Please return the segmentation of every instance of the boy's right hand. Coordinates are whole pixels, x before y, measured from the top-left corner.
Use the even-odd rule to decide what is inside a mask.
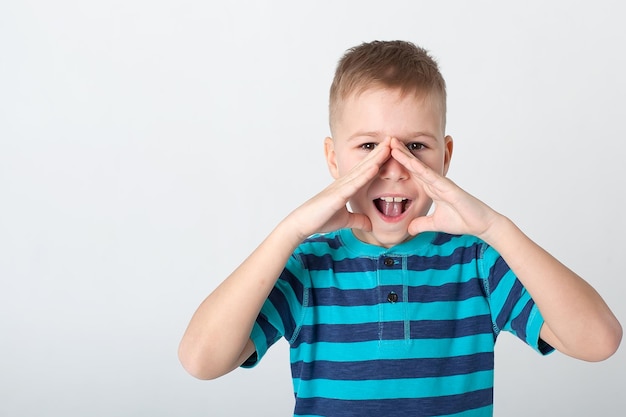
[[[372,225],[369,218],[363,214],[350,212],[347,208],[348,201],[355,193],[375,178],[379,170],[391,155],[390,138],[386,138],[383,142],[379,143],[363,160],[356,165],[346,174],[337,179],[326,188],[292,212],[286,220],[293,223],[293,230],[297,230],[300,241],[301,241],[316,233],[330,232],[344,228],[353,228],[371,232]]]

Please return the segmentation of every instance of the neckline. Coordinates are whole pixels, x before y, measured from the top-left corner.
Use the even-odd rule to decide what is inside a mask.
[[[418,253],[424,248],[432,244],[434,239],[438,234],[434,232],[423,232],[406,241],[389,248],[368,243],[361,241],[356,237],[351,229],[342,229],[338,231],[339,236],[347,250],[361,256],[368,256],[377,257],[383,255],[406,255]]]

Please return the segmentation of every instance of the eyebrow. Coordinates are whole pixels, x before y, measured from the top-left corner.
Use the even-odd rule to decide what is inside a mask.
[[[387,135],[383,135],[381,131],[360,131],[348,137],[348,141],[350,141],[360,137],[383,138]],[[404,141],[418,138],[419,137],[425,136],[436,140],[436,136],[428,132],[419,131],[417,132],[413,132],[406,135],[400,136],[394,136],[399,140]]]

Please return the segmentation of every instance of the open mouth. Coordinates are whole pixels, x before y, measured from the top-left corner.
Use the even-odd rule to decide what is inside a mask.
[[[376,207],[384,216],[391,217],[397,217],[403,214],[411,204],[411,200],[401,197],[383,197],[373,200]]]

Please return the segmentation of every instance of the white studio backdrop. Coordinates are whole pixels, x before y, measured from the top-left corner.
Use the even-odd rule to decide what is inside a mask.
[[[450,178],[515,221],[525,232],[586,279],[602,294],[623,324],[626,320],[625,287],[620,261],[624,257],[625,115],[626,36],[621,2],[371,1],[314,2],[262,1],[239,2],[118,0],[74,1],[4,0],[0,5],[0,417],[63,416],[288,416],[293,404],[286,343],[281,341],[255,370],[238,370],[216,381],[197,381],[179,366],[176,347],[192,313],[205,296],[241,262],[283,216],[331,182],[323,159],[322,142],[327,133],[327,93],[336,63],[347,47],[375,39],[408,39],[428,49],[437,58],[449,88],[448,132],[456,139]],[[531,415],[622,416],[626,407],[625,384],[626,354],[623,348],[607,361],[593,365],[556,354],[544,359],[507,334],[499,339],[496,351],[495,415],[511,417]]]

